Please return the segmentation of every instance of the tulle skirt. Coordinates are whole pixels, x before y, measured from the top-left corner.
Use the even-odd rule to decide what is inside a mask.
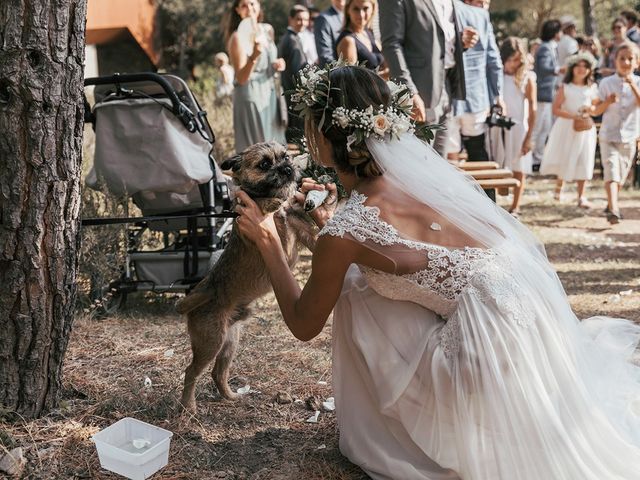
[[[498,266],[494,277],[481,276],[459,298],[456,311],[447,321],[416,303],[388,299],[372,291],[356,266],[352,266],[345,281],[343,292],[333,314],[333,378],[340,435],[340,451],[375,479],[432,480],[631,480],[640,478],[640,368],[629,361],[640,340],[640,327],[626,320],[596,317],[579,323],[570,309],[563,292],[537,292],[540,297],[519,297],[517,284],[528,280]]]

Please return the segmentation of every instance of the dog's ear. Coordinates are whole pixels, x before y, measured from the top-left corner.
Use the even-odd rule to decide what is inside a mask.
[[[235,172],[239,170],[241,162],[241,155],[236,155],[234,156],[229,158],[223,161],[220,167],[223,170],[230,170],[233,172]]]

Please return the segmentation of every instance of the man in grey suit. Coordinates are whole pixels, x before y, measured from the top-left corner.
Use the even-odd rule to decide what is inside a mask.
[[[320,14],[314,21],[314,32],[319,65],[322,67],[326,64],[336,60],[336,41],[342,28],[344,16],[343,12],[346,0],[332,0],[332,6]]]
[[[471,48],[477,41],[477,34],[473,28],[461,29],[456,16],[456,9],[460,4],[459,0],[386,0],[380,2],[380,26],[384,56],[391,73],[391,77],[407,84],[413,95],[415,120],[419,122],[435,123],[446,122],[451,110],[451,99],[465,100],[465,89],[464,72],[462,56],[463,48]],[[434,143],[434,147],[441,155],[445,154],[447,134],[445,131],[438,131]]]

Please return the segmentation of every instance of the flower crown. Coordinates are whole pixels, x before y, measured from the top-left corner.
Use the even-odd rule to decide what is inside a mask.
[[[298,74],[295,88],[292,93],[291,98],[295,110],[302,116],[312,115],[317,112],[321,112],[318,128],[320,131],[327,122],[347,135],[347,149],[351,151],[351,145],[361,143],[367,138],[372,136],[380,140],[391,138],[398,138],[405,132],[413,133],[424,140],[431,140],[434,135],[433,131],[442,127],[438,125],[418,125],[410,118],[413,104],[411,92],[407,86],[398,84],[392,81],[386,81],[391,93],[391,100],[389,106],[385,107],[381,105],[377,107],[371,105],[364,109],[348,109],[343,106],[330,105],[330,92],[337,87],[331,86],[330,71],[349,65],[339,59],[321,68],[314,65],[309,65],[303,68]],[[331,113],[331,118],[327,119],[327,113]]]

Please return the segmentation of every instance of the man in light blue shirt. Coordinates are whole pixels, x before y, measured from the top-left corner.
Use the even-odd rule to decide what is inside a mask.
[[[536,120],[532,137],[534,146],[533,153],[533,170],[537,171],[541,163],[546,142],[553,123],[552,104],[555,93],[556,82],[560,73],[564,73],[565,69],[558,63],[557,50],[557,44],[562,36],[561,23],[557,20],[548,20],[542,25],[541,34],[542,43],[536,52],[534,70],[537,80],[537,98],[538,104]]]
[[[484,147],[485,121],[489,113],[490,107],[496,103],[504,107],[501,97],[503,84],[503,68],[492,25],[488,13],[484,8],[473,6],[472,0],[466,0],[464,5],[459,6],[457,12],[459,21],[462,27],[471,27],[477,31],[479,39],[477,43],[471,48],[466,49],[463,54],[463,62],[465,73],[465,80],[466,98],[462,100],[456,100],[454,104],[454,129],[459,130],[471,160],[489,160],[488,155]],[[448,151],[459,149],[459,141],[454,138]],[[451,137],[455,137],[456,132],[452,132]],[[475,148],[476,143],[479,148]],[[473,152],[469,152],[470,147]]]

